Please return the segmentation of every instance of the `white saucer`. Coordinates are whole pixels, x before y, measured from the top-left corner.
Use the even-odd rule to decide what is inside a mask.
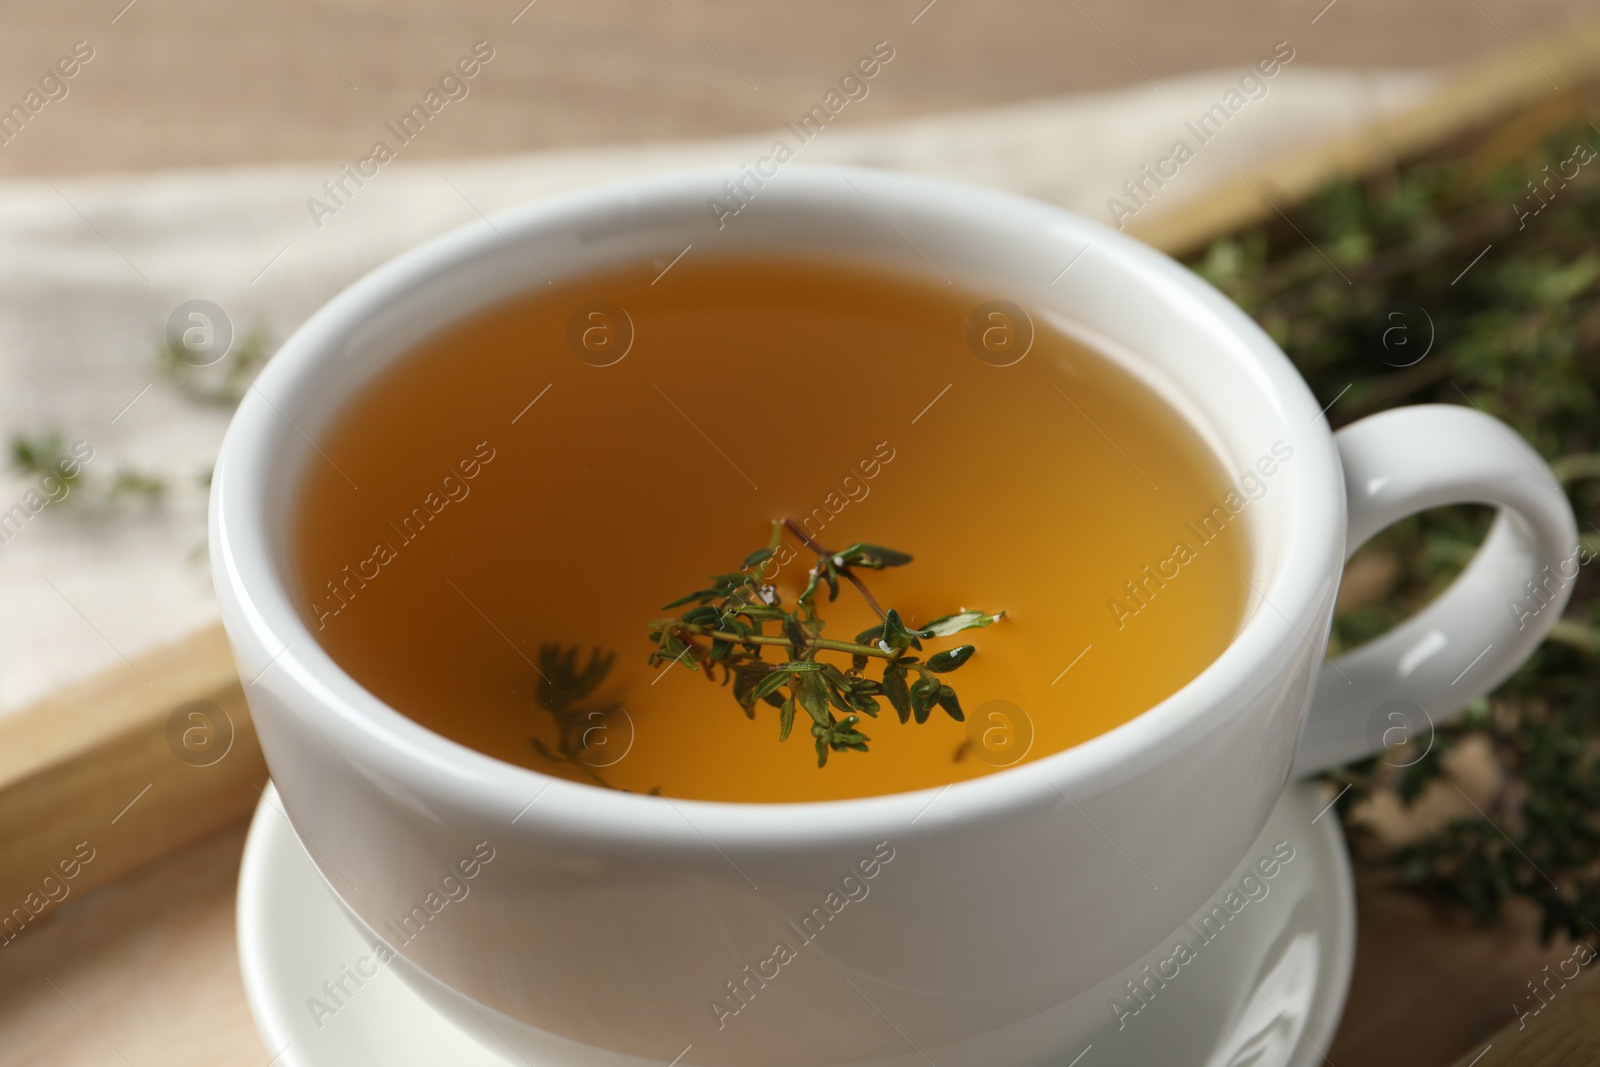
[[[1105,1067],[1116,1064],[1171,1067],[1306,1067],[1323,1062],[1343,1007],[1354,951],[1354,889],[1337,819],[1314,784],[1294,783],[1285,792],[1260,837],[1232,878],[1212,898],[1225,917],[1173,931],[1145,958],[1070,1003],[1062,1017],[1105,1019],[1063,1048],[1056,1067]],[[385,966],[363,980],[333,1013],[313,1013],[310,999],[373,951],[315,869],[270,787],[253,819],[241,870],[238,903],[238,937],[245,992],[275,1067],[514,1067],[567,1067],[533,1060],[507,1045],[493,1052],[452,1026]],[[1281,841],[1295,853],[1269,877],[1240,882]],[[1141,1006],[1125,983],[1141,981],[1148,1001]]]

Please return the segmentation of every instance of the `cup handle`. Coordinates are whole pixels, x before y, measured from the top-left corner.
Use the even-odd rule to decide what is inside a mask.
[[[1462,503],[1488,503],[1499,509],[1488,535],[1466,569],[1427,607],[1389,632],[1345,654],[1319,673],[1292,774],[1308,774],[1372,755],[1417,730],[1445,721],[1510,675],[1533,651],[1564,610],[1580,563],[1574,514],[1552,470],[1528,443],[1502,422],[1478,411],[1450,404],[1396,408],[1358,421],[1334,435],[1342,463],[1348,512],[1347,559],[1378,531],[1404,517],[1431,508]],[[1411,722],[1405,706],[1404,701],[1420,709],[1426,722]]]

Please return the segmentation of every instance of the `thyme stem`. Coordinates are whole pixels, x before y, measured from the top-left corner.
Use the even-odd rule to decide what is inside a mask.
[[[678,619],[661,619],[651,623],[651,630],[663,630],[672,629],[740,644],[759,644],[790,647],[792,642],[786,637],[752,634],[746,635],[713,629],[695,624],[685,623]],[[819,636],[809,636],[805,646],[806,654],[816,650],[829,650],[888,659],[897,659],[902,654],[898,651],[887,652],[878,647],[823,638]]]
[[[849,570],[845,570],[840,573],[852,584],[881,620],[886,618],[886,613],[873,596],[862,580]],[[835,553],[819,545],[797,524],[791,519],[786,517],[782,520],[785,526],[799,539],[821,557],[831,558]]]

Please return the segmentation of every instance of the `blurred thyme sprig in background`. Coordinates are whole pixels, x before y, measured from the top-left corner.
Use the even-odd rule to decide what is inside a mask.
[[[1213,243],[1191,265],[1255,317],[1297,364],[1337,426],[1383,408],[1412,403],[1470,404],[1515,426],[1554,466],[1578,517],[1586,562],[1600,551],[1600,410],[1600,164],[1600,129],[1583,117],[1538,141],[1516,125],[1473,138],[1448,152],[1374,177],[1334,184],[1293,213],[1293,227],[1279,220]],[[1588,937],[1600,931],[1600,707],[1596,652],[1600,647],[1600,580],[1584,565],[1564,617],[1534,657],[1508,681],[1428,739],[1414,739],[1410,755],[1375,758],[1331,774],[1341,814],[1367,857],[1387,864],[1402,883],[1457,903],[1484,920],[1495,916],[1510,898],[1528,898],[1542,910],[1544,936]],[[1492,516],[1488,508],[1450,508],[1417,515],[1380,534],[1351,562],[1334,627],[1334,649],[1353,646],[1392,627],[1442,590],[1472,555]],[[1404,845],[1384,845],[1356,818],[1378,794],[1392,790],[1406,806],[1440,790],[1462,802],[1448,769],[1474,760],[1493,786],[1487,802],[1457,803],[1459,815]]]
[[[271,354],[271,337],[263,326],[255,326],[238,341],[218,364],[197,365],[191,362],[188,354],[175,351],[166,338],[158,340],[155,351],[155,360],[159,371],[189,397],[200,402],[230,409],[238,405]]]
[[[53,429],[32,434],[13,434],[9,441],[9,460],[12,471],[20,477],[43,480],[48,498],[57,503],[80,498],[71,492],[87,484],[98,489],[98,502],[112,505],[130,498],[140,499],[151,504],[160,502],[166,494],[168,484],[162,477],[128,466],[118,467],[103,486],[85,474],[85,466],[94,450],[82,453],[83,441],[69,450],[65,434]]]

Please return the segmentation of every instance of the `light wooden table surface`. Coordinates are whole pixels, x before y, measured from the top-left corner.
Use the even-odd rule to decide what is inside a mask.
[[[93,40],[98,56],[50,118],[0,153],[0,176],[343,158],[370,142],[373,127],[407,104],[472,40],[492,37],[501,53],[467,105],[416,147],[419,159],[618,141],[718,134],[770,127],[814,96],[862,46],[882,37],[906,43],[896,81],[874,89],[880,119],[1077,91],[1246,61],[1275,40],[1290,39],[1308,62],[1407,68],[1453,63],[1568,26],[1597,5],[1577,0],[1423,0],[1399,6],[1379,0],[1216,0],[1200,5],[1158,0],[936,2],[910,2],[810,4],[539,0],[512,23],[525,0],[470,0],[445,6],[421,0],[280,0],[271,4],[220,6],[185,0],[38,5],[6,0],[0,64],[17,94],[76,39]],[[234,940],[235,881],[245,828],[239,822],[67,905],[0,951],[0,1065],[267,1066],[241,991]],[[1600,986],[1590,977],[1517,1035],[1495,1037],[1544,965],[1567,956],[1566,946],[1540,947],[1525,911],[1492,930],[1463,926],[1363,875],[1356,974],[1343,1026],[1327,1057],[1332,1064],[1421,1067],[1471,1059],[1495,1042],[1478,1065],[1600,1063],[1578,1026],[1600,1009]]]
[[[1296,49],[1296,65],[1415,70],[1456,64],[1571,30],[1575,19],[1600,14],[1596,0],[1210,0],[983,0],[816,0],[803,4],[766,0],[536,0],[390,0],[299,0],[222,4],[199,0],[102,0],[0,0],[0,100],[18,96],[76,40],[88,40],[96,57],[23,135],[0,149],[0,176],[45,175],[292,161],[350,161],[365,153],[384,123],[408,108],[473,41],[489,40],[497,54],[459,106],[454,104],[406,151],[409,159],[439,159],[619,142],[703,137],[772,129],[806,109],[874,40],[889,40],[898,51],[892,75],[876,82],[869,98],[873,122],[1111,87],[1156,83],[1175,74],[1245,65],[1284,39]]]

